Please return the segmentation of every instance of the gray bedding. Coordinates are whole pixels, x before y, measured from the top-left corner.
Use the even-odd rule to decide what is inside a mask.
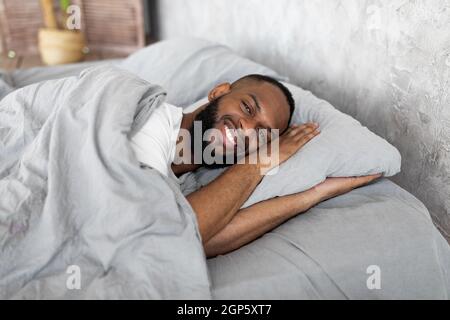
[[[72,298],[124,299],[211,298],[206,263],[194,213],[177,186],[153,169],[141,169],[128,142],[128,137],[146,120],[153,108],[164,100],[165,94],[160,87],[148,83],[127,72],[112,67],[97,67],[83,72],[80,76],[39,83],[13,92],[0,102],[0,298],[16,299],[25,298],[35,299]]]
[[[123,60],[119,59],[115,59],[111,60],[91,61],[71,64],[63,65],[49,66],[15,70],[10,73],[10,81],[14,87],[19,88],[42,81],[62,78],[72,76],[77,76],[82,71],[88,68],[97,66],[108,65],[112,65],[117,66]]]
[[[84,62],[71,64],[52,66],[35,67],[24,69],[19,69],[8,72],[4,70],[0,69],[0,100],[9,93],[16,89],[47,80],[51,80],[74,76],[78,76],[80,72],[88,68],[98,66],[107,65],[116,66],[120,64],[122,60],[120,59],[116,59],[112,60],[107,60]]]
[[[449,299],[450,289],[450,252],[448,244],[432,223],[427,209],[413,196],[385,178],[384,180],[320,204],[306,213],[296,217],[259,239],[235,252],[208,260],[214,299]],[[369,290],[367,282],[371,275],[375,275],[371,269],[367,272],[370,266],[380,267],[380,289]]]
[[[153,170],[135,170],[136,162],[130,154],[122,132],[112,132],[112,125],[120,125],[125,132],[131,128],[131,118],[141,107],[145,92],[155,92],[155,87],[120,72],[115,81],[89,73],[90,80],[101,79],[100,85],[85,79],[60,80],[28,87],[0,102],[0,162],[0,297],[5,298],[175,298],[253,299],[257,298],[292,299],[340,299],[405,298],[450,299],[450,247],[433,226],[427,209],[413,196],[387,179],[323,203],[286,223],[252,243],[232,253],[205,261],[199,241],[194,215],[177,189]],[[159,46],[150,56],[157,57],[164,53],[166,60],[178,66],[174,73],[158,75],[170,69],[158,64],[159,73],[150,77],[176,79],[169,83],[172,92],[182,94],[181,83],[189,84],[189,90],[195,90],[194,70],[203,72],[198,76],[219,81],[238,76],[242,70],[234,70],[230,62],[221,68],[219,55],[212,60],[217,68],[229,71],[226,79],[217,79],[217,72],[208,73],[211,68],[202,68],[202,56],[193,41],[171,44],[174,50]],[[7,78],[8,90],[38,81],[75,75],[86,68],[85,64],[52,68],[39,68],[17,71]],[[66,290],[67,267],[72,264],[82,265],[82,290]],[[381,273],[381,289],[369,290],[367,285],[369,266],[378,266]],[[72,112],[86,103],[91,104],[92,113]],[[189,189],[196,183],[194,175],[188,175],[183,190]],[[60,101],[57,92],[77,92],[77,97],[68,95]],[[202,44],[201,49],[211,55],[214,46]],[[194,51],[188,60],[178,53]],[[114,112],[105,114],[106,103]],[[198,91],[191,96],[202,96],[206,93]],[[156,63],[142,58],[143,63]]]

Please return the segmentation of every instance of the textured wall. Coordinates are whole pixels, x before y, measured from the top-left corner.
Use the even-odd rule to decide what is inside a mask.
[[[157,2],[160,39],[184,35],[200,37],[225,43],[243,55],[269,66],[291,78],[292,82],[312,91],[318,96],[329,101],[341,110],[354,116],[364,124],[399,148],[403,157],[403,172],[394,179],[400,185],[414,194],[427,205],[437,226],[446,237],[450,240],[450,0],[250,0],[243,1],[231,0],[173,0]]]

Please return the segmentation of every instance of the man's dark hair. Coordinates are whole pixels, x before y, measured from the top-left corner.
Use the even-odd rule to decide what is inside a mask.
[[[271,84],[275,86],[281,90],[285,97],[288,103],[290,110],[290,114],[288,124],[289,125],[292,119],[293,114],[295,109],[295,102],[291,93],[287,87],[277,80],[269,76],[262,75],[258,74],[252,74],[243,77],[233,83],[233,86],[238,85],[238,84],[247,80],[253,81],[266,82]]]

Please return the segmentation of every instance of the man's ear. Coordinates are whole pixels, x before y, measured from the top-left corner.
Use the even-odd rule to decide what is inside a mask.
[[[222,96],[231,92],[231,84],[229,83],[224,83],[217,86],[209,92],[208,99],[210,101],[212,101]]]

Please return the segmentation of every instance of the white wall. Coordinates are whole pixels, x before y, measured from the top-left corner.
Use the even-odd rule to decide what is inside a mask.
[[[414,194],[426,204],[440,230],[450,239],[450,0],[245,0],[172,0],[158,2],[160,37],[164,39],[184,35],[206,38],[227,44],[238,52],[289,76],[293,82],[328,100],[341,110],[350,114],[398,147],[403,157],[403,172],[393,180]]]

